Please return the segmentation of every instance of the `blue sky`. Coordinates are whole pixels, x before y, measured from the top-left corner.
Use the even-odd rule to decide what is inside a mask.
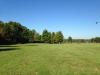
[[[45,29],[47,29],[52,32],[54,31],[54,32],[58,31],[62,31],[65,37],[72,36],[74,38],[89,38],[97,36],[100,36],[100,24],[95,24],[96,21],[100,21],[100,0],[0,0],[0,20],[5,21],[3,22],[14,21],[20,22],[23,25],[31,29],[35,29],[40,33]]]

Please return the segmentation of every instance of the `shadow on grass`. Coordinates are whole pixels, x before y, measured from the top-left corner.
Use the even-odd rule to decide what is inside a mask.
[[[37,45],[24,45],[27,46],[39,46]]]
[[[6,51],[19,50],[20,49],[19,46],[7,45],[0,45],[0,52],[2,51]],[[36,44],[30,45],[24,44],[22,45],[27,46],[39,46]]]
[[[15,50],[19,50],[18,46],[6,45],[0,45],[0,52],[3,51],[10,51]]]
[[[1,50],[0,48],[0,52],[5,51],[10,51],[15,50],[19,50],[19,48],[2,48]]]
[[[18,46],[6,45],[0,45],[0,47],[18,47]]]

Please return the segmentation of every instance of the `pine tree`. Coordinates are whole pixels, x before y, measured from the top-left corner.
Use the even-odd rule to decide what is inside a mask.
[[[54,42],[57,43],[62,43],[63,41],[63,37],[64,39],[62,32],[60,30],[58,33],[57,31],[54,37]]]

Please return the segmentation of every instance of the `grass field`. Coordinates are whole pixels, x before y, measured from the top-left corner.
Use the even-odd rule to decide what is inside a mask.
[[[0,75],[100,75],[100,44],[60,44],[62,45],[58,44],[20,44],[16,45],[0,45]]]

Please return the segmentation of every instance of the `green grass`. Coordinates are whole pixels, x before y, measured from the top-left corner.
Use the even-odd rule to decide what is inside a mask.
[[[58,44],[19,44],[17,45],[11,45],[7,46],[7,45],[0,46],[0,75],[100,75],[100,44],[60,44],[62,45]]]

